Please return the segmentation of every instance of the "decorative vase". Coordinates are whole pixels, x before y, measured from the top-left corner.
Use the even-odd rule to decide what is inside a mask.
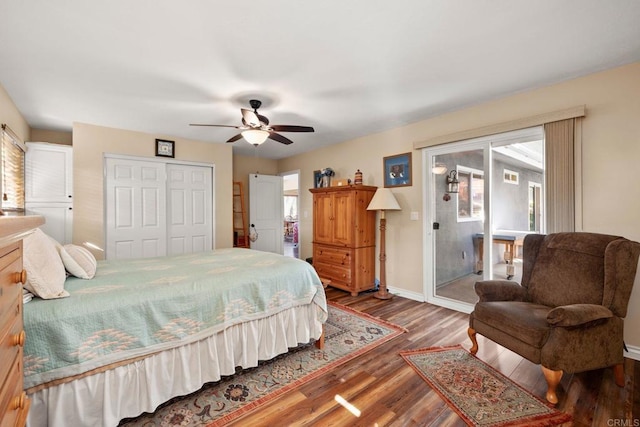
[[[354,184],[357,185],[362,185],[363,183],[363,176],[362,172],[358,169],[355,174]]]
[[[326,187],[324,188],[330,187],[330,185],[331,177],[326,175],[322,177],[322,187]]]

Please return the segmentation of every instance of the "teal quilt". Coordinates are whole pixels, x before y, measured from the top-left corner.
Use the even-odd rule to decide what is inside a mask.
[[[133,260],[99,261],[95,278],[86,280],[70,277],[65,281],[65,289],[71,294],[68,298],[49,300],[34,299],[24,306],[24,320],[27,337],[24,349],[25,388],[88,371],[105,365],[191,343],[209,336],[229,326],[266,317],[296,306],[312,304],[317,307],[319,322],[325,322],[327,315],[327,306],[322,284],[314,269],[304,261],[270,253],[237,248],[176,256]]]

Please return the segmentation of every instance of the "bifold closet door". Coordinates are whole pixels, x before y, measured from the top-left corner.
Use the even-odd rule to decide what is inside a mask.
[[[167,164],[167,174],[168,238],[167,245],[168,255],[174,255],[195,252],[199,252],[212,249],[212,169],[208,167],[194,166],[179,164]]]
[[[105,206],[106,214],[106,259],[142,258],[167,255],[166,192],[166,165],[162,163],[116,158],[106,158],[105,166],[106,170]]]

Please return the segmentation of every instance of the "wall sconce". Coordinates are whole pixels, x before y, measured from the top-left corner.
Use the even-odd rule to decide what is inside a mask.
[[[459,191],[459,182],[457,178],[457,171],[455,170],[451,170],[451,172],[447,175],[446,179],[447,185],[447,193],[458,193]]]

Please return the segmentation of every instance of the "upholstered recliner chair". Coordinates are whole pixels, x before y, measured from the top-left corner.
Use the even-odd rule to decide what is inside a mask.
[[[600,234],[572,232],[543,235],[526,235],[523,248],[523,271],[521,285],[512,281],[492,280],[477,282],[474,288],[480,299],[470,316],[468,333],[472,343],[471,354],[478,352],[476,332],[535,363],[540,364],[548,385],[546,399],[553,404],[558,402],[556,388],[564,372],[573,373],[613,366],[616,384],[624,387],[623,348],[623,322],[634,281],[640,252],[640,244],[620,237]]]

